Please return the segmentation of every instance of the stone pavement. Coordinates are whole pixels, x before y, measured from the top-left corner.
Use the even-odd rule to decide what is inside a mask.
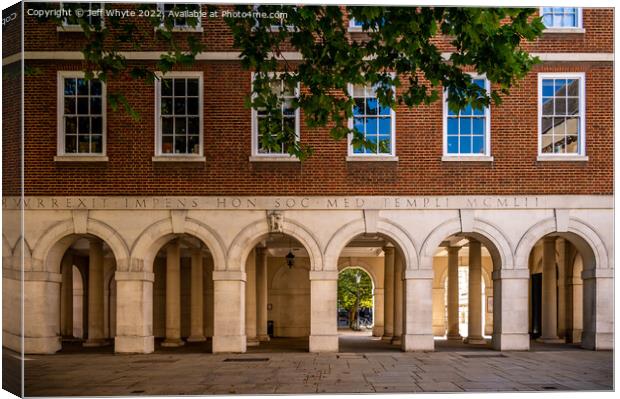
[[[64,396],[222,394],[364,393],[413,392],[563,391],[582,390],[596,391],[613,389],[613,352],[598,352],[573,349],[564,349],[522,352],[498,352],[487,350],[470,350],[454,348],[450,350],[423,353],[383,352],[325,354],[262,352],[242,354],[219,354],[157,351],[147,355],[118,355],[102,352],[59,353],[54,355],[25,356],[26,396]],[[5,349],[4,357],[12,355]]]

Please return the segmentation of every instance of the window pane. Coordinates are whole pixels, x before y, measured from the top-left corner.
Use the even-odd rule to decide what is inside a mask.
[[[463,135],[470,135],[471,133],[471,118],[461,118],[459,119],[460,123],[460,134]]]
[[[473,118],[473,128],[472,132],[473,134],[482,135],[485,133],[485,120],[482,118]]]
[[[185,96],[185,79],[174,79],[174,95],[175,97],[180,96]]]
[[[366,111],[367,115],[377,115],[378,113],[378,102],[376,98],[367,98],[366,101]]]
[[[471,153],[471,149],[472,141],[471,136],[460,136],[459,141],[460,139],[460,153],[463,154],[467,154]]]
[[[565,121],[566,129],[566,134],[569,135],[578,135],[579,129],[579,118],[571,117],[573,118],[566,118],[566,123]]]
[[[387,135],[380,135],[378,145],[379,153],[391,153],[391,136]]]
[[[557,96],[565,96],[566,94],[566,80],[564,79],[555,79],[554,84],[555,88],[554,88],[556,97]]]
[[[161,114],[164,115],[172,115],[172,104],[173,102],[172,98],[162,98],[161,105]]]
[[[377,118],[367,118],[366,121],[366,135],[375,135],[378,133],[377,128],[377,122],[378,124]]]
[[[70,136],[65,136],[65,153],[76,153],[77,151],[77,135],[68,135]]]
[[[79,97],[77,103],[77,113],[80,114],[87,114],[89,113],[88,108],[89,98],[87,97]]]
[[[65,133],[68,134],[76,134],[77,132],[77,118],[75,117],[66,117],[65,120]]]
[[[172,96],[173,94],[172,83],[172,79],[162,79],[161,84],[161,92],[162,96]]]
[[[379,114],[382,115],[390,115],[391,113],[391,108],[388,106],[385,107],[379,104]]]
[[[174,103],[174,111],[175,115],[185,115],[186,113],[186,102],[185,98],[176,98],[175,96]]]
[[[566,115],[566,99],[564,98],[556,98],[555,101],[555,114],[558,115]]]
[[[102,118],[100,117],[92,117],[91,120],[91,132],[94,134],[102,134]]]
[[[187,153],[187,140],[186,136],[175,136],[174,147],[175,153],[179,154],[183,154]]]
[[[91,80],[90,83],[90,91],[91,95],[94,95],[99,96],[102,94],[101,87],[101,82],[98,80]]]
[[[570,96],[579,96],[579,80],[577,79],[570,79],[568,80],[567,81],[567,95]]]
[[[91,153],[102,153],[102,136],[100,135],[95,135],[91,136]]]
[[[89,153],[90,151],[90,136],[86,135],[78,135],[78,153]]]
[[[172,134],[173,132],[173,118],[169,117],[165,117],[163,118],[162,119],[162,134]]]
[[[460,112],[461,115],[472,115],[472,106],[470,105],[466,105]]]
[[[472,107],[473,113],[473,115],[480,116],[484,115],[485,114],[485,110],[484,106],[483,108],[476,109]]]
[[[165,135],[163,136],[162,137],[162,153],[167,154],[173,153],[173,136],[169,135]]]
[[[553,115],[554,113],[553,97],[544,97],[542,103],[543,103],[542,108],[542,114],[545,115]]]
[[[80,95],[87,95],[89,94],[88,83],[85,79],[77,79],[77,94]]]
[[[457,154],[458,152],[458,136],[448,136],[447,141],[448,153],[453,154]]]
[[[554,89],[553,80],[551,79],[543,79],[542,86],[543,84],[543,93],[542,91],[543,96],[548,97],[553,96],[554,94]]]
[[[447,118],[448,123],[447,128],[447,134],[450,135],[454,135],[458,134],[458,118],[457,118],[449,117],[451,118]]]
[[[484,137],[482,136],[474,136],[472,139],[472,143],[473,147],[472,152],[478,154],[483,154],[485,153],[484,146]]]
[[[198,115],[198,113],[199,103],[198,98],[188,98],[187,101],[187,114],[190,115]]]
[[[199,94],[199,79],[188,79],[187,82],[187,95],[190,96],[198,96]]]
[[[66,95],[75,95],[76,93],[76,79],[74,78],[65,78],[64,93]]]
[[[82,134],[89,133],[90,133],[90,118],[86,116],[87,117],[79,117],[78,120],[78,133]]]
[[[579,152],[579,147],[578,136],[576,135],[572,135],[570,136],[566,136],[566,152],[575,154]]]
[[[199,118],[195,117],[191,117],[193,118],[188,118],[188,134],[199,134],[200,128]]]
[[[101,97],[91,97],[90,104],[90,114],[93,114],[98,115],[102,113],[101,101]]]
[[[391,134],[391,118],[380,118],[379,121],[379,134],[383,135],[387,135]]]
[[[200,152],[199,136],[195,135],[193,135],[188,137],[188,149],[190,153],[195,154],[199,154]]]
[[[64,111],[65,114],[75,114],[76,112],[76,101],[75,97],[64,97],[65,108]]]
[[[542,117],[542,133],[545,134],[551,130],[552,128],[552,126],[553,118],[548,117],[544,117],[543,119]]]
[[[364,109],[365,100],[362,98],[356,98],[355,100],[354,98],[355,103],[353,109],[353,115],[364,115],[365,113],[365,107]]]
[[[364,124],[364,118],[355,118],[354,121],[354,128],[360,132],[361,133],[365,133]]]
[[[176,119],[175,117],[175,134],[180,134],[185,135],[186,131],[186,118],[181,118],[177,117]]]

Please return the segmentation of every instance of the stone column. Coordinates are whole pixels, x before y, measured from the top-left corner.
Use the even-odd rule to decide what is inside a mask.
[[[204,321],[203,300],[204,296],[203,287],[203,258],[201,249],[193,249],[191,255],[191,287],[190,291],[191,297],[191,324],[190,337],[186,340],[189,342],[201,342],[206,340],[204,333]]]
[[[384,333],[382,339],[390,341],[392,340],[394,329],[394,272],[395,250],[394,246],[387,246],[383,248],[384,254]]]
[[[265,247],[256,247],[256,288],[257,336],[258,340],[262,342],[269,341],[269,336],[267,333],[267,325],[268,283],[267,250]]]
[[[424,269],[416,270],[405,270],[404,277],[404,295],[405,301],[403,309],[404,321],[401,349],[404,351],[430,351],[434,350],[434,339],[432,329],[432,293],[433,273],[432,269],[428,270]]]
[[[174,240],[168,244],[166,251],[166,314],[165,339],[161,345],[165,347],[173,347],[182,346],[184,343],[181,338],[181,301],[180,260],[180,246],[178,240]]]
[[[538,341],[545,342],[549,342],[553,343],[562,342],[557,335],[557,284],[556,261],[555,237],[545,237],[543,240],[543,256],[542,295],[542,334]]]
[[[395,253],[394,270],[394,322],[392,344],[397,345],[401,345],[402,341],[403,321],[403,262],[402,256],[399,253]]]
[[[66,252],[62,260],[61,267],[62,280],[61,285],[61,335],[64,337],[73,337],[73,257],[69,250]]]
[[[612,300],[614,291],[613,268],[595,268],[594,261],[590,265],[584,258],[584,271],[582,272],[583,286],[583,328],[581,344],[583,348],[595,350],[613,350],[614,346],[614,301]]]
[[[229,271],[213,270],[214,294],[214,311],[213,334],[213,353],[224,353],[228,352],[239,353],[244,353],[246,349],[245,320],[245,287],[246,273],[239,271]]]
[[[384,288],[374,288],[374,309],[373,320],[374,324],[373,327],[372,336],[379,337],[383,336],[384,330]]]
[[[153,322],[153,290],[154,272],[121,272],[117,271],[115,275],[117,295],[116,330],[115,344],[114,348],[116,353],[152,353],[154,349]]]
[[[468,308],[468,335],[464,342],[471,344],[485,344],[486,342],[482,335],[482,308],[481,299],[482,295],[481,284],[482,273],[481,266],[481,242],[470,238],[469,243],[469,255]]]
[[[309,352],[338,352],[338,346],[337,317],[336,315],[337,301],[337,290],[338,270],[332,271],[310,271],[309,275],[311,288],[311,328],[309,342]]]
[[[101,346],[106,344],[104,332],[104,284],[103,255],[103,242],[97,239],[91,239],[89,243],[88,298],[88,339],[83,345],[88,347],[93,346]]]
[[[494,324],[492,341],[494,349],[503,351],[518,350],[529,350],[530,339],[529,334],[528,306],[529,292],[529,270],[525,264],[520,269],[509,269],[509,264],[507,269],[493,271],[493,293],[494,301],[493,318]]]
[[[461,247],[447,247],[448,257],[448,273],[447,290],[448,324],[447,339],[452,340],[458,340],[462,339],[459,330],[459,288],[458,265],[458,254]]]
[[[566,332],[567,328],[566,324],[567,302],[567,292],[566,275],[567,269],[566,261],[567,263],[566,252],[567,243],[564,238],[558,237],[556,240],[556,246],[558,271],[557,278],[557,332],[558,336],[562,339],[566,339]]]
[[[257,336],[257,305],[256,282],[256,264],[255,251],[251,252],[246,263],[246,291],[245,318],[247,342],[247,346],[256,346],[260,344]]]

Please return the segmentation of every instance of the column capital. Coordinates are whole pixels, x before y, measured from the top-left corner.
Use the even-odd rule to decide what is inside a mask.
[[[390,253],[394,253],[395,249],[395,247],[389,243],[382,248],[385,253],[389,252]]]
[[[116,281],[143,281],[154,282],[154,273],[150,272],[128,272],[116,271],[114,277]]]
[[[449,255],[450,254],[458,254],[461,248],[460,246],[447,246],[445,247]]]

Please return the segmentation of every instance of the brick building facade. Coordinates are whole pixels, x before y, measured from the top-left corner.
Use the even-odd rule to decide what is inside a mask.
[[[266,156],[254,150],[252,111],[243,105],[251,86],[251,72],[242,69],[228,29],[221,19],[202,18],[199,31],[179,32],[174,35],[198,35],[205,46],[194,65],[174,75],[185,82],[183,98],[188,131],[194,114],[200,123],[196,154],[171,154],[162,133],[162,88],[124,77],[105,83],[107,92],[123,92],[142,119],[136,122],[124,111],[113,112],[99,86],[83,90],[91,105],[85,113],[65,111],[80,106],[83,32],[36,20],[26,2],[15,23],[4,28],[3,66],[18,73],[20,60],[28,71],[23,82],[23,202],[19,202],[19,104],[17,79],[5,83],[3,141],[3,253],[4,303],[15,303],[13,288],[24,268],[26,310],[24,330],[26,352],[47,353],[60,349],[63,336],[80,336],[88,346],[114,341],[116,352],[152,352],[159,336],[167,346],[209,338],[214,352],[239,352],[266,339],[267,318],[276,324],[275,336],[309,337],[309,351],[337,351],[336,284],[339,269],[360,267],[372,275],[375,289],[375,333],[409,350],[433,349],[433,336],[461,337],[455,323],[455,272],[461,265],[483,282],[469,283],[469,304],[468,343],[487,340],[500,350],[527,349],[531,336],[541,335],[543,340],[577,342],[595,350],[613,347],[613,226],[613,9],[561,9],[564,20],[553,20],[558,9],[541,8],[550,24],[541,38],[523,46],[543,60],[485,116],[471,116],[487,124],[482,153],[453,154],[449,149],[449,117],[442,101],[410,109],[403,106],[393,109],[392,155],[357,157],[349,151],[347,140],[333,141],[327,129],[309,129],[300,118],[300,140],[316,149],[308,161]],[[147,25],[140,51],[122,48],[130,64],[155,63],[163,49]],[[67,120],[89,114],[90,147],[66,144],[73,139]],[[19,347],[19,320],[5,312],[4,342],[7,347]],[[549,153],[542,149],[548,143],[541,132],[545,117],[564,130],[553,137]],[[287,251],[298,258],[296,269],[282,264]],[[16,46],[19,24],[24,23],[23,52]],[[440,51],[451,52],[448,40],[435,38]],[[19,209],[23,204],[25,232],[19,235]],[[471,143],[464,132],[460,126],[458,143]],[[546,114],[547,99],[556,104],[555,113]],[[542,276],[542,290],[534,292],[533,281]],[[540,309],[533,311],[534,295],[543,299]],[[362,35],[352,23],[350,36]],[[201,105],[198,111],[189,110],[194,101]]]

